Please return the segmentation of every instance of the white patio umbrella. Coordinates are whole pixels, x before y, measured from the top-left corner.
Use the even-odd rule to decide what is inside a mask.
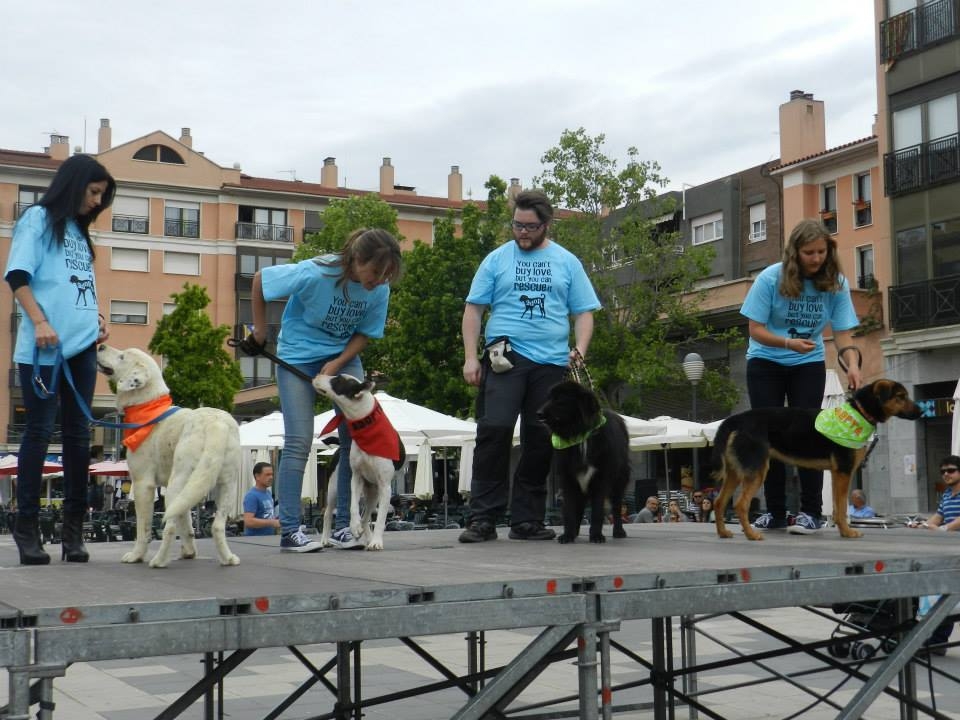
[[[425,440],[421,443],[418,453],[414,489],[414,495],[421,500],[430,500],[433,496],[433,481],[432,452],[429,441]]]
[[[842,405],[846,400],[846,394],[835,370],[827,369],[824,393],[821,407],[825,409]],[[823,471],[822,507],[824,516],[832,516],[833,512],[832,485],[832,476],[830,471]]]
[[[630,443],[631,450],[647,451],[660,449],[664,451],[666,489],[668,498],[671,498],[670,482],[669,449],[698,448],[707,446],[710,442],[704,432],[703,424],[665,416],[658,416],[650,420],[651,424],[665,426],[664,433],[635,437],[631,438]]]

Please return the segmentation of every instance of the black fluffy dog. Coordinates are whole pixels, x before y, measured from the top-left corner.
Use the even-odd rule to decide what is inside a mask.
[[[602,532],[605,500],[609,499],[614,524],[613,538],[626,538],[620,515],[621,502],[629,480],[629,438],[624,420],[613,411],[601,409],[598,399],[592,391],[572,381],[564,381],[551,388],[546,402],[539,412],[540,420],[551,430],[556,464],[562,481],[564,530],[557,540],[561,543],[575,542],[580,524],[588,499],[591,507],[589,539],[594,543],[605,542]]]

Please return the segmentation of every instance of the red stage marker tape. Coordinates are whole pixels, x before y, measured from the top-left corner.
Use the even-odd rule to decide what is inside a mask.
[[[79,609],[70,607],[65,609],[61,612],[59,617],[64,624],[74,624],[83,618],[83,613]]]
[[[269,598],[265,597],[256,598],[254,603],[256,608],[261,612],[265,612],[269,609],[270,603]]]
[[[875,568],[876,572],[883,572],[885,569],[885,563],[882,561],[877,561],[875,564]]]
[[[613,585],[615,589],[619,589],[623,586],[624,582],[623,578],[619,576],[613,578]]]
[[[557,580],[548,580],[546,584],[546,591],[551,594],[555,593],[557,589]]]
[[[602,701],[602,705],[607,706],[612,703],[612,693],[610,687],[603,687],[601,695]]]
[[[751,574],[749,569],[741,569],[740,574],[741,578],[743,582],[750,582],[751,578]]]

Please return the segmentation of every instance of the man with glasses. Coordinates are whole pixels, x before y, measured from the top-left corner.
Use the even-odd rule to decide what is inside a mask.
[[[936,513],[919,527],[949,531],[960,531],[960,457],[953,455],[949,455],[940,463],[940,473],[942,480],[946,487],[940,499]]]
[[[461,321],[465,356],[463,375],[466,382],[479,388],[477,403],[477,432],[470,503],[470,522],[458,539],[463,543],[478,543],[497,539],[496,520],[510,506],[511,540],[551,540],[556,532],[544,526],[547,475],[552,455],[550,433],[536,416],[552,386],[564,379],[570,361],[585,356],[593,333],[593,312],[601,306],[579,258],[548,238],[553,209],[545,193],[525,190],[516,196],[511,227],[514,241],[497,247],[481,263],[473,279]],[[509,467],[514,428],[518,415],[521,419],[520,432],[521,455],[510,488]],[[484,330],[486,345],[482,360],[477,353],[484,310],[491,309]],[[572,320],[575,348],[568,348]]]

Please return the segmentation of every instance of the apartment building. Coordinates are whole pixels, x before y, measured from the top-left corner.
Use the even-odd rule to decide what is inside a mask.
[[[889,203],[888,217],[890,240],[889,334],[882,342],[886,375],[904,382],[923,403],[926,417],[918,423],[892,423],[890,429],[890,486],[882,490],[890,496],[894,512],[925,511],[935,507],[939,478],[935,476],[941,458],[950,451],[953,394],[960,376],[960,133],[960,2],[956,0],[875,0],[878,110],[877,136],[882,162],[882,190]]]
[[[335,158],[325,159],[317,182],[260,178],[244,174],[239,166],[223,167],[197,150],[189,127],[176,138],[160,130],[115,146],[109,119],[102,119],[98,132],[97,158],[117,180],[118,190],[112,207],[100,215],[93,229],[100,308],[109,321],[112,345],[146,348],[155,330],[157,319],[172,308],[171,295],[181,291],[185,283],[204,285],[212,300],[208,312],[213,323],[234,327],[251,322],[250,290],[253,273],[266,266],[288,262],[304,236],[320,227],[320,215],[332,200],[369,192],[341,187]],[[71,154],[69,138],[55,135],[43,153],[0,149],[0,259],[5,265],[15,220],[42,196],[58,166]],[[396,209],[405,250],[416,240],[432,242],[433,220],[463,205],[462,177],[455,165],[448,173],[448,197],[420,197],[414,187],[395,184],[396,171],[389,157],[382,160],[378,195]],[[6,452],[17,448],[23,418],[22,392],[12,365],[12,348],[19,314],[10,292],[0,292],[0,317],[8,318],[7,328],[0,332],[0,370],[6,371],[8,390],[0,399],[0,443]],[[274,408],[273,366],[266,359],[238,357],[246,384],[237,397],[237,418],[257,417]],[[113,397],[104,378],[99,379],[92,410],[97,418],[113,413]],[[282,306],[279,302],[270,308],[271,336],[276,336]]]

